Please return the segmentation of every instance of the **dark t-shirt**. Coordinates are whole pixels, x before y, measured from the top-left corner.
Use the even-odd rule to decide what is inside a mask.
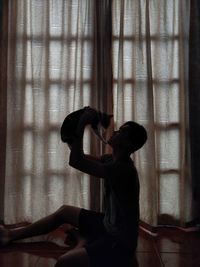
[[[103,155],[101,160],[105,165],[107,176],[104,182],[104,204],[105,210],[104,225],[108,233],[116,237],[121,242],[131,250],[135,250],[137,243],[138,236],[139,218],[139,183],[138,174],[133,162],[131,159],[123,162],[114,162],[112,156],[113,155]]]

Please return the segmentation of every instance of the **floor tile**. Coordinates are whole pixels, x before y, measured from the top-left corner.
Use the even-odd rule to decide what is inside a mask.
[[[163,229],[158,231],[158,236],[152,236],[145,232],[140,231],[139,236],[138,245],[136,253],[137,263],[132,262],[131,267],[200,267],[200,232],[187,233],[178,230],[170,229]],[[26,240],[14,243],[0,250],[0,267],[54,267],[58,257],[65,253],[70,249],[65,242],[66,235],[63,230],[60,229],[46,236],[28,239]]]
[[[137,251],[136,256],[138,262],[138,266],[141,267],[163,267],[162,263],[159,258],[156,254],[157,253],[147,252],[138,252]]]
[[[142,231],[140,231],[138,241],[137,252],[151,252],[155,250],[153,245],[154,241],[154,237],[153,237],[147,233],[146,233]]]
[[[5,253],[6,252],[2,253],[0,251],[0,266],[3,267],[37,267],[40,257],[36,256],[27,253],[13,252],[12,251]],[[47,267],[52,267],[50,266],[49,266]]]
[[[40,257],[38,260],[36,267],[54,267],[56,263],[56,260],[54,259],[48,258],[44,258]]]
[[[165,267],[199,267],[200,265],[200,255],[198,254],[194,254],[178,253],[161,253],[161,257]]]
[[[168,230],[164,230],[160,231],[158,236],[155,240],[156,245],[158,249],[158,251],[162,252],[166,252],[187,253],[194,253],[199,251],[200,243],[200,233],[198,232],[187,233],[180,230],[172,229],[166,229]]]

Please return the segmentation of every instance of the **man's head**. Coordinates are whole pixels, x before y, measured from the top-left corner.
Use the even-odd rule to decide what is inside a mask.
[[[118,131],[115,131],[112,136],[109,140],[108,143],[115,149],[122,149],[122,148],[126,149],[129,154],[133,153],[141,148],[145,143],[147,139],[147,133],[144,127],[141,125],[133,121],[128,121],[121,126]]]

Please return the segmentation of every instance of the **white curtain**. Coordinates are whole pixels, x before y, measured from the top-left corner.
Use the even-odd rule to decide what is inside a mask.
[[[68,166],[69,149],[60,140],[59,129],[64,117],[69,113],[86,105],[90,105],[114,113],[114,127],[118,127],[127,120],[134,120],[144,125],[148,131],[148,141],[144,148],[135,154],[134,159],[140,175],[141,192],[140,196],[141,219],[152,226],[162,223],[183,224],[191,218],[191,187],[187,140],[187,121],[188,45],[189,1],[185,0],[104,0],[100,1],[90,0],[50,0],[46,1],[32,0],[16,0],[9,3],[9,31],[8,64],[6,170],[5,187],[5,223],[12,223],[24,220],[32,221],[47,215],[64,203],[89,208],[99,205],[101,185],[94,179],[90,180],[88,176],[74,170]],[[91,146],[89,130],[85,137],[85,150],[97,153],[104,151],[96,140]],[[110,60],[112,42],[112,63]],[[110,22],[112,18],[112,35]],[[110,11],[112,1],[112,17]]]
[[[40,218],[54,211],[63,203],[88,208],[90,207],[90,185],[88,176],[69,167],[68,163],[69,149],[60,139],[60,127],[66,115],[75,110],[84,106],[96,104],[94,97],[92,98],[93,57],[93,33],[94,1],[87,0],[77,1],[48,0],[48,1],[26,0],[10,1],[9,10],[8,79],[7,102],[7,148],[5,190],[5,223],[15,223],[21,221],[32,221]],[[85,146],[86,152],[90,151],[89,132],[87,132],[85,138]]]
[[[117,127],[126,120],[135,120],[145,126],[148,132],[148,142],[134,157],[140,176],[141,191],[140,196],[141,220],[151,225],[164,224],[183,224],[190,219],[191,203],[191,183],[189,169],[189,161],[187,147],[187,100],[188,78],[188,52],[189,18],[189,0],[142,0],[138,1],[126,0],[113,0],[113,62],[114,84],[114,114]]]

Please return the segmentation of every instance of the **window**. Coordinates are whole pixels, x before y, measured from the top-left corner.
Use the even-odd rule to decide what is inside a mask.
[[[184,178],[184,164],[185,124],[184,87],[181,67],[184,65],[182,59],[180,38],[181,34],[180,12],[181,8],[179,1],[113,1],[113,62],[114,84],[114,114],[117,119],[117,126],[127,120],[135,120],[148,128],[149,142],[136,158],[136,163],[141,173],[142,183],[141,191],[142,209],[141,214],[146,214],[145,210],[155,208],[159,215],[167,214],[172,216],[176,219],[180,218],[181,214],[180,203],[184,197],[180,190],[180,185]],[[149,191],[145,187],[149,185],[152,189],[156,196],[149,197]],[[152,173],[149,165],[154,166]],[[162,222],[161,216],[158,221]],[[151,199],[149,203],[146,199]]]
[[[8,217],[15,221],[25,215],[28,220],[36,219],[55,210],[64,202],[83,207],[89,207],[90,201],[90,195],[88,191],[90,187],[88,176],[77,172],[70,168],[65,168],[68,164],[69,151],[59,138],[60,127],[66,115],[75,110],[91,104],[91,99],[93,67],[93,45],[92,41],[93,35],[93,5],[86,1],[55,1],[21,0],[11,4],[10,15],[9,68],[9,79],[8,100],[10,107],[8,113],[8,136],[7,140],[8,150],[7,164],[13,167],[7,169],[7,199],[9,207],[13,207],[13,211],[7,210]],[[84,137],[86,153],[90,150],[89,131]],[[19,202],[20,209],[15,209],[13,202]],[[37,205],[40,198],[41,206]]]

